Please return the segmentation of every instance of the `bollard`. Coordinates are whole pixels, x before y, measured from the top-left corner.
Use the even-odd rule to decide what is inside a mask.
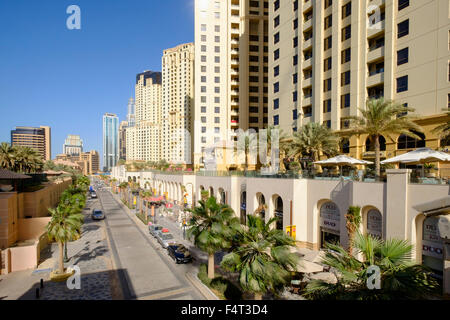
[[[36,299],[39,299],[40,295],[40,292],[39,288],[36,288]]]
[[[43,279],[40,279],[40,287],[41,289],[44,288],[44,283]]]

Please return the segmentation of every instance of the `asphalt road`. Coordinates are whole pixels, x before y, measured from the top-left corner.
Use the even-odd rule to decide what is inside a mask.
[[[118,276],[122,289],[124,299],[153,300],[204,300],[203,295],[186,279],[186,273],[194,272],[193,265],[177,265],[174,261],[149,233],[147,228],[142,223],[137,224],[136,220],[128,215],[120,204],[106,188],[96,191],[99,198],[99,204],[106,216],[105,223],[107,234],[112,251],[114,266],[118,272]]]

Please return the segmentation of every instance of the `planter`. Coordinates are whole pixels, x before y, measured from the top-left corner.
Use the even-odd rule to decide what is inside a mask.
[[[75,274],[75,270],[70,271],[72,272],[67,272],[67,268],[65,271],[65,273],[61,274],[59,274],[57,270],[52,271],[50,274],[50,280],[54,282],[65,282],[69,278]]]
[[[11,185],[0,185],[0,190],[3,192],[9,192],[13,190],[13,186]]]

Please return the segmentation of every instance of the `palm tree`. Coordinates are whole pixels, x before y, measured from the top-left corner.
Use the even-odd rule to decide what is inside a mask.
[[[14,161],[14,149],[9,143],[3,142],[0,145],[0,167],[6,169],[11,170],[13,169],[15,164]]]
[[[446,112],[447,116],[447,122],[439,126],[432,130],[432,133],[434,133],[438,135],[438,138],[442,140],[450,138],[450,111],[447,110],[449,109],[445,109],[442,111],[448,111]]]
[[[434,294],[439,286],[437,281],[432,277],[429,269],[424,266],[415,264],[411,259],[413,247],[404,240],[393,239],[385,241],[370,236],[358,233],[353,242],[354,247],[363,258],[359,260],[338,245],[328,244],[328,250],[321,262],[337,270],[337,283],[333,284],[320,280],[313,280],[307,286],[305,296],[310,299],[355,300],[382,300],[409,299],[422,299]],[[381,290],[369,290],[367,283],[372,280],[369,267],[377,265],[380,269]]]
[[[243,133],[241,137],[239,137],[237,145],[238,145],[238,150],[244,152],[244,171],[246,172],[248,169],[248,158],[250,154],[255,154],[257,150],[257,135],[253,134],[248,131]]]
[[[58,273],[63,275],[64,271],[64,244],[69,241],[73,240],[78,234],[78,232],[81,227],[82,222],[85,217],[81,214],[70,214],[71,208],[63,205],[59,205],[56,209],[48,209],[51,214],[51,220],[47,226],[47,231],[48,237],[50,241],[56,241],[59,246],[59,268]]]
[[[192,213],[192,217],[189,223],[190,228],[188,232],[188,238],[194,237],[194,242],[197,247],[208,253],[208,278],[213,279],[215,274],[214,269],[214,255],[217,251],[231,247],[233,236],[240,226],[239,219],[236,218],[232,209],[227,205],[217,203],[216,197],[211,197],[206,201],[200,199],[199,205],[193,209],[187,210]]]
[[[335,155],[339,148],[338,137],[327,127],[317,123],[308,123],[301,128],[298,132],[294,133],[289,156],[296,158],[300,158],[303,156],[307,156],[311,158],[313,162],[318,161],[319,159],[320,153],[330,156]]]
[[[279,130],[278,133],[278,137],[279,159],[280,169],[285,170],[284,160],[286,157],[290,147],[290,144],[292,140],[292,138],[281,129],[280,130],[279,126],[273,126],[271,125],[267,127],[267,151],[269,158],[271,155],[272,151],[272,147],[275,142],[276,141],[272,141],[273,139],[273,130]]]
[[[350,206],[346,215],[346,226],[348,233],[349,242],[348,251],[349,254],[353,254],[353,240],[355,236],[355,235],[359,228],[361,223],[361,209],[360,207]]]
[[[238,233],[239,245],[235,247],[233,251],[225,256],[222,261],[221,266],[226,270],[240,273],[239,279],[241,287],[246,291],[253,293],[255,300],[261,300],[264,293],[269,292],[276,292],[283,288],[290,278],[291,271],[295,270],[298,263],[298,256],[290,252],[290,248],[295,246],[295,241],[281,231],[270,227],[274,223],[276,222],[276,218],[272,218],[267,224],[260,217],[249,215],[247,221],[247,226]]]
[[[366,108],[359,108],[360,116],[345,118],[349,120],[349,130],[346,132],[350,135],[356,135],[367,134],[375,146],[375,157],[376,177],[379,178],[381,173],[380,158],[380,136],[388,136],[393,142],[392,135],[405,135],[417,139],[421,138],[413,132],[423,132],[422,128],[411,120],[413,119],[409,116],[404,116],[405,112],[413,112],[416,110],[392,101],[387,101],[382,98],[377,99],[371,99],[367,101]]]

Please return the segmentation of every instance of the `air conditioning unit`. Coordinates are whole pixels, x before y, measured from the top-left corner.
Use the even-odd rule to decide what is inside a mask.
[[[445,239],[450,240],[450,215],[446,215],[444,216],[440,216],[439,222],[438,223],[438,227],[441,238]]]

